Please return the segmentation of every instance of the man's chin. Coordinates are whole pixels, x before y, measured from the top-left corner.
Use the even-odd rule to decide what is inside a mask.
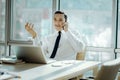
[[[63,29],[56,29],[57,31],[61,31]]]

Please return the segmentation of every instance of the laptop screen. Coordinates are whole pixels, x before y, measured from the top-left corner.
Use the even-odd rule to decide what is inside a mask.
[[[17,54],[16,55],[17,59],[21,59],[26,62],[33,63],[47,63],[46,57],[45,56],[43,52],[41,47],[39,46],[16,46],[16,52]]]

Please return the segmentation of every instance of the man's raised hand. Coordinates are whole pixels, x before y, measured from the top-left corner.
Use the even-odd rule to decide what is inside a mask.
[[[37,34],[36,33],[33,28],[34,26],[35,25],[27,22],[25,25],[25,29],[31,34],[33,38],[35,38]]]

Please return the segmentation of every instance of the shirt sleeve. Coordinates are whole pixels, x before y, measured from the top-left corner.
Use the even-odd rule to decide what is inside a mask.
[[[35,36],[37,37],[33,40],[33,45],[40,46],[41,46],[42,50],[43,48],[43,53],[48,57],[49,57],[48,54],[48,45],[47,47],[48,43],[47,37],[46,37],[42,39],[39,38],[39,36]]]
[[[66,34],[68,38],[68,40],[72,46],[76,53],[77,52],[82,51],[85,47],[85,45],[81,38],[77,37],[74,33],[71,32],[71,30],[68,30],[66,33]]]
[[[49,58],[49,54],[48,47],[48,41],[49,41],[47,37],[46,37],[42,39],[42,44],[41,45],[45,55],[46,55],[47,58]]]

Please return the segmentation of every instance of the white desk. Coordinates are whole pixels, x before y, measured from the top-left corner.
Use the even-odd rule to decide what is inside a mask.
[[[3,65],[2,68],[5,68],[10,70],[11,71],[12,71],[21,76],[21,80],[65,80],[69,79],[73,77],[75,77],[85,72],[87,72],[87,71],[92,69],[100,64],[100,62],[88,61],[75,61],[71,63],[67,62],[60,61],[58,62],[59,61],[49,64],[25,64],[9,65]],[[62,66],[59,66],[55,67],[56,64],[60,64]],[[55,66],[52,66],[53,65]]]

